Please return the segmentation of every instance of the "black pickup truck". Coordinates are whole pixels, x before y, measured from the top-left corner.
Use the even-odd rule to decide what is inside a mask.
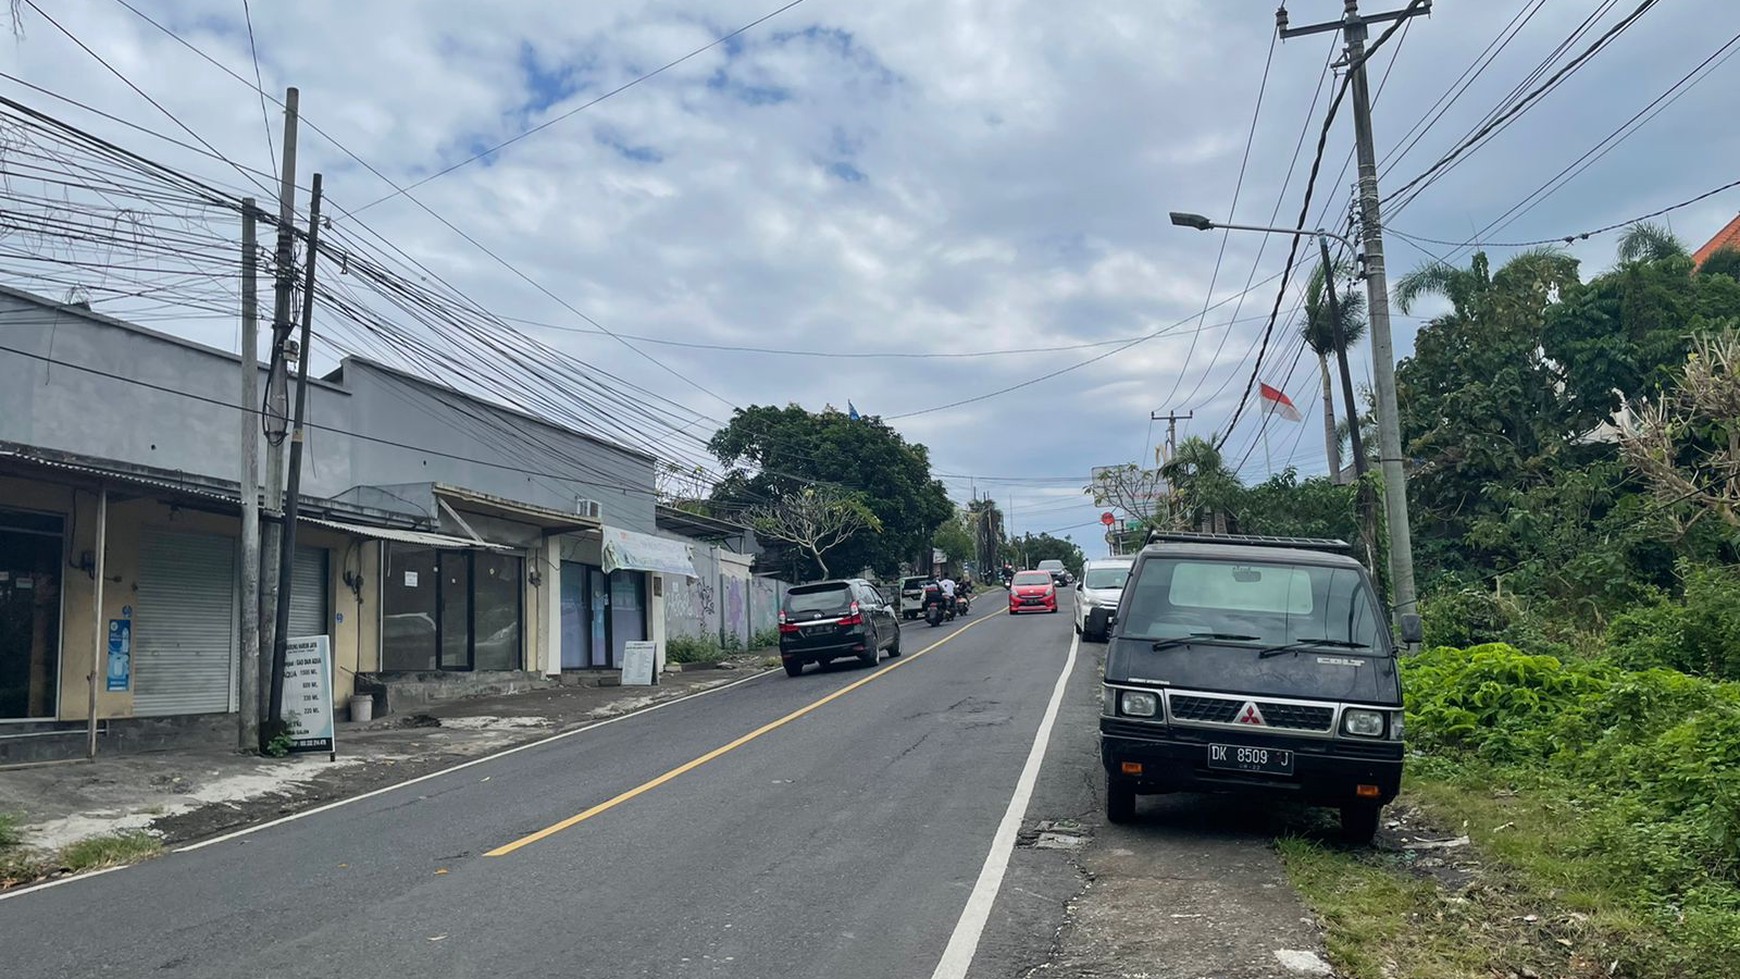
[[[1384,807],[1399,792],[1404,756],[1402,695],[1396,661],[1397,648],[1366,571],[1339,541],[1156,532],[1137,557],[1117,609],[1096,609],[1095,629],[1110,627],[1100,723],[1101,754],[1107,777],[1106,816],[1116,823],[1133,819],[1138,795],[1182,791],[1238,791],[1284,796],[1339,809],[1344,833],[1353,842],[1370,842]],[[1418,642],[1419,618],[1404,616],[1403,642]]]

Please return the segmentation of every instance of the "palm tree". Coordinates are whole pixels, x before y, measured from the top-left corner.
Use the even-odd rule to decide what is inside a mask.
[[[1360,406],[1360,431],[1368,469],[1377,468],[1379,462],[1378,437],[1375,408],[1375,393],[1370,385],[1361,385],[1358,392]],[[1336,423],[1335,432],[1338,450],[1351,454],[1351,440],[1348,420],[1342,419]]]
[[[1366,329],[1365,296],[1346,290],[1339,292],[1337,306],[1340,322],[1340,341],[1338,345],[1336,325],[1330,316],[1326,292],[1328,281],[1343,281],[1351,275],[1351,268],[1346,262],[1337,262],[1328,270],[1335,280],[1326,280],[1326,270],[1320,262],[1308,282],[1304,303],[1305,317],[1300,326],[1301,337],[1318,358],[1321,379],[1326,457],[1332,481],[1339,482],[1342,468],[1334,409],[1334,388],[1329,366],[1329,358],[1332,353],[1340,360],[1345,360],[1347,349],[1362,338]]]
[[[1577,260],[1556,248],[1544,247],[1518,252],[1494,273],[1484,251],[1475,252],[1467,269],[1436,262],[1425,265],[1401,277],[1394,288],[1395,303],[1405,313],[1409,313],[1420,299],[1433,294],[1451,301],[1452,311],[1438,320],[1465,322],[1483,317],[1498,310],[1525,307],[1538,310],[1554,299],[1562,288],[1577,282]]]
[[[1630,227],[1621,237],[1617,251],[1619,261],[1623,264],[1658,261],[1671,258],[1685,257],[1688,253],[1683,243],[1664,227],[1648,222],[1641,222]]]
[[[1236,476],[1227,469],[1220,452],[1207,440],[1194,436],[1184,440],[1159,471],[1173,491],[1179,505],[1174,517],[1181,523],[1194,523],[1202,530],[1225,534],[1227,527],[1227,511],[1240,487]]]

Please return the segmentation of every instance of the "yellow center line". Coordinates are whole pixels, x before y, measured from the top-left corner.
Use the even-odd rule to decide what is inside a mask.
[[[991,615],[975,620],[918,652],[912,653],[817,700],[599,804],[519,839],[486,852],[485,857],[506,856],[524,847],[579,824],[635,798],[793,721],[931,652],[1004,610],[1000,609]]]

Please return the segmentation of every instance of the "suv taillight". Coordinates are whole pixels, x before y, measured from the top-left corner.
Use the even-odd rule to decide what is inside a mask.
[[[788,621],[788,617],[786,611],[782,609],[779,613],[778,620],[778,628],[780,633],[785,634],[791,634],[799,632],[799,626]]]
[[[848,614],[840,619],[838,624],[844,626],[854,626],[863,624],[863,618],[861,614],[859,603],[854,601],[850,604]]]

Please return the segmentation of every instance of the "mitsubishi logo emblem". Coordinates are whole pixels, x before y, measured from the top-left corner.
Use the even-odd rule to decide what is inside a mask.
[[[1235,723],[1258,726],[1267,726],[1266,721],[1254,702],[1247,702],[1235,719]]]

